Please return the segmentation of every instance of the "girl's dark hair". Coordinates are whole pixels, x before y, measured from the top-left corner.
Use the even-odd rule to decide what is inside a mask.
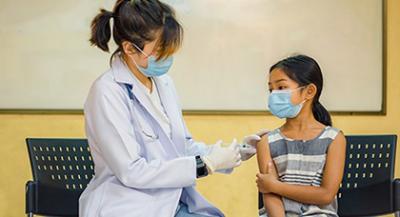
[[[329,113],[319,101],[320,96],[323,88],[323,78],[321,70],[317,62],[312,58],[308,56],[304,55],[295,55],[282,60],[275,64],[270,68],[270,73],[275,69],[280,69],[291,79],[298,83],[300,87],[305,86],[310,84],[314,84],[317,88],[317,92],[313,100],[312,105],[312,110],[313,114],[317,121],[325,125],[332,126],[332,122],[331,117]]]
[[[123,52],[122,45],[122,41],[128,41],[133,43],[141,49],[143,49],[146,42],[152,41],[156,39],[158,33],[160,33],[160,38],[158,50],[158,59],[162,59],[171,55],[179,49],[183,39],[183,29],[176,19],[174,10],[169,6],[157,0],[117,0],[112,13],[104,9],[100,9],[100,13],[94,18],[91,24],[91,36],[90,41],[92,45],[96,46],[104,51],[109,52],[108,43],[111,37],[111,29],[110,20],[114,17],[112,32],[114,41],[118,46],[117,50],[113,52],[111,59],[119,52]]]

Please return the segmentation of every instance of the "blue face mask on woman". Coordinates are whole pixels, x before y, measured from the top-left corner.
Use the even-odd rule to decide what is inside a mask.
[[[297,116],[300,112],[304,104],[305,100],[301,103],[296,105],[292,104],[291,99],[292,93],[304,87],[300,87],[293,90],[287,89],[289,90],[274,90],[270,93],[268,101],[268,107],[271,113],[279,118],[293,118]]]
[[[152,55],[147,55],[144,51],[134,44],[132,42],[132,45],[136,47],[139,51],[147,57],[148,61],[148,63],[147,68],[144,68],[138,65],[133,58],[131,58],[134,63],[138,69],[141,73],[148,77],[154,77],[161,76],[167,73],[172,65],[173,61],[173,57],[172,56],[165,58],[167,59],[162,59],[157,61],[156,57]]]

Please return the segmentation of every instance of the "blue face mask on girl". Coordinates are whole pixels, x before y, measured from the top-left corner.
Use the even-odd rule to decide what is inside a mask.
[[[172,65],[173,61],[173,57],[172,56],[165,58],[167,59],[162,59],[157,61],[156,57],[152,55],[147,55],[144,51],[134,44],[132,42],[132,45],[136,48],[143,54],[147,57],[148,61],[148,63],[147,68],[144,68],[138,65],[133,58],[131,58],[134,63],[138,69],[141,73],[148,77],[154,77],[161,76],[167,73]]]
[[[304,104],[305,100],[299,104],[296,105],[292,104],[291,99],[292,93],[304,87],[305,86],[301,87],[300,87],[293,90],[288,89],[286,90],[273,90],[270,94],[268,100],[268,107],[271,113],[279,118],[293,118],[297,116],[300,112]]]

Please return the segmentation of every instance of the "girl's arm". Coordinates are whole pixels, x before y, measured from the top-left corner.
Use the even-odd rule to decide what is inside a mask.
[[[339,188],[343,175],[345,162],[346,144],[345,136],[341,133],[339,133],[331,144],[328,150],[325,167],[323,174],[322,183],[320,187],[310,186],[305,186],[282,183],[283,182],[273,182],[273,187],[271,188],[271,192],[282,196],[302,203],[320,205],[326,205],[332,202]]]
[[[264,206],[269,217],[283,217],[285,216],[285,212],[282,200],[280,196],[275,194],[269,193],[265,194],[263,194],[263,198]],[[270,153],[267,135],[264,135],[257,145],[257,157],[259,168],[260,173],[265,174],[268,172],[268,162],[272,161]],[[270,167],[270,171],[275,178],[278,179],[277,176],[278,177],[275,166],[273,166],[272,169]]]

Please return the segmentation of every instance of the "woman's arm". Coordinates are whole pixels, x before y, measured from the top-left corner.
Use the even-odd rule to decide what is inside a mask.
[[[334,198],[339,188],[343,175],[345,162],[346,144],[345,136],[341,133],[339,133],[331,144],[328,149],[327,155],[326,162],[323,174],[322,183],[320,187],[296,185],[279,182],[274,182],[272,183],[270,191],[274,193],[282,196],[302,203],[320,205],[326,205],[330,203]]]
[[[265,193],[267,194],[263,194],[263,198],[264,206],[266,210],[269,217],[283,217],[285,216],[285,212],[282,200],[280,196],[275,194],[269,193]],[[260,173],[265,174],[268,172],[268,163],[272,161],[269,148],[268,140],[268,136],[264,135],[257,145],[257,157],[259,168]],[[278,177],[275,166],[269,169],[269,170],[276,179]]]

